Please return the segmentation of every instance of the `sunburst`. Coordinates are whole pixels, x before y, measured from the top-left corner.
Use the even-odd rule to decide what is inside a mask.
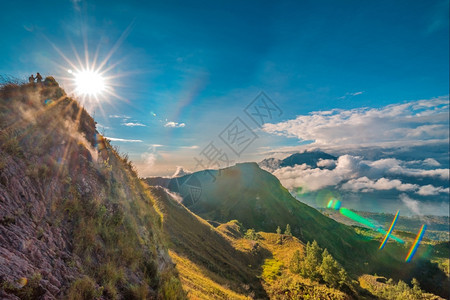
[[[87,38],[84,38],[84,55],[83,60],[72,43],[72,48],[74,59],[69,59],[68,55],[64,53],[53,43],[49,41],[53,47],[64,60],[65,64],[57,64],[63,75],[58,76],[62,81],[64,87],[69,95],[75,96],[81,105],[91,112],[98,108],[103,114],[102,103],[113,104],[113,99],[128,101],[116,92],[115,88],[121,85],[120,77],[128,75],[123,73],[119,75],[113,74],[120,61],[112,62],[112,57],[114,53],[120,46],[125,38],[131,30],[132,24],[130,24],[109,52],[100,61],[99,52],[99,45],[93,56],[88,46]],[[92,61],[89,57],[93,57]]]

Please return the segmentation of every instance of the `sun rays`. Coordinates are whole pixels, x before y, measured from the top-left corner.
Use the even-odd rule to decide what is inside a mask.
[[[133,21],[122,34],[118,40],[106,54],[102,56],[100,53],[100,41],[94,52],[89,48],[86,35],[84,35],[83,42],[84,46],[82,55],[78,52],[76,47],[70,42],[71,48],[73,53],[69,54],[63,51],[47,38],[48,41],[63,60],[63,63],[56,63],[60,72],[57,77],[61,80],[65,90],[69,95],[74,96],[77,100],[87,111],[92,112],[98,109],[104,115],[102,104],[107,103],[114,106],[114,100],[128,101],[116,92],[117,87],[123,86],[122,79],[131,73],[118,73],[117,68],[122,60],[113,56],[131,30]]]

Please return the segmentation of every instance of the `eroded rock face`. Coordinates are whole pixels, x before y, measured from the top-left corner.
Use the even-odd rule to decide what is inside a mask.
[[[0,89],[0,299],[60,299],[69,296],[95,298],[157,298],[164,294],[164,288],[177,291],[182,289],[180,284],[174,285],[176,274],[163,242],[160,215],[154,208],[151,197],[142,185],[128,160],[121,158],[106,140],[99,135],[95,128],[95,122],[75,101],[53,87],[37,87],[33,85],[23,85]],[[102,147],[97,146],[100,139]]]
[[[26,168],[25,164],[10,157],[4,153],[0,152],[6,165],[1,169],[0,201],[0,279],[3,284],[9,283],[16,288],[22,288],[24,277],[28,281],[35,276],[41,276],[40,284],[44,298],[52,299],[62,297],[62,291],[67,289],[74,278],[81,277],[77,267],[79,258],[73,255],[69,230],[63,226],[55,226],[56,218],[52,213],[51,208],[54,198],[61,195],[60,186],[53,179],[47,186],[53,191],[47,194],[38,182],[34,182],[25,173]]]

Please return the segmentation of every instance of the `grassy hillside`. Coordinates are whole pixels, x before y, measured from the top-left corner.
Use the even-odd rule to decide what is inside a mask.
[[[272,233],[258,232],[256,241],[244,237],[244,229],[240,223],[235,220],[222,224],[215,228],[203,219],[195,215],[184,206],[171,198],[163,188],[150,188],[159,209],[163,214],[163,228],[169,241],[170,255],[175,263],[184,289],[189,299],[297,299],[301,296],[313,299],[351,299],[349,295],[320,283],[302,277],[289,271],[289,264],[294,252],[298,249],[304,255],[304,244],[293,236],[282,236],[282,243],[279,235]]]
[[[369,252],[365,253],[366,249],[370,249],[372,242],[363,240],[349,227],[341,224],[323,215],[316,210],[294,199],[273,175],[260,169],[256,163],[245,163],[221,170],[220,176],[216,171],[201,171],[172,181],[168,188],[183,195],[189,195],[189,191],[183,190],[187,184],[178,184],[184,180],[193,181],[194,176],[197,181],[201,183],[201,194],[198,200],[193,203],[189,197],[184,202],[189,209],[205,219],[225,223],[234,219],[238,220],[247,228],[253,228],[260,231],[269,232],[275,232],[277,225],[284,229],[289,223],[293,234],[304,242],[316,240],[324,247],[328,248],[331,253],[341,261],[355,257],[349,251],[353,249],[362,255],[369,255]],[[217,179],[215,183],[207,172],[214,172]]]
[[[94,121],[76,101],[67,96],[54,80],[47,78],[43,86],[31,84],[21,85],[10,84],[0,87],[0,298],[23,299],[55,298],[84,299],[102,298],[107,299],[163,299],[168,294],[183,294],[176,272],[163,242],[161,231],[161,214],[155,209],[153,201],[127,160],[122,158],[96,130]]]
[[[232,244],[232,238],[224,234],[174,200],[161,188],[150,188],[151,192],[156,200],[156,204],[163,215],[163,228],[169,241],[169,248],[180,272],[183,284],[189,295],[202,295],[206,300],[208,295],[218,295],[222,294],[231,296],[235,293],[242,296],[251,294],[264,298],[266,294],[257,276],[261,271],[259,266],[270,253],[264,249],[252,249],[248,251],[237,248]],[[210,282],[209,290],[202,290],[203,281]],[[238,239],[242,237],[239,233]]]
[[[169,189],[182,195],[184,204],[193,212],[206,220],[223,223],[233,220],[237,220],[247,229],[251,228],[265,232],[275,232],[277,225],[284,229],[289,223],[293,235],[303,242],[316,240],[322,248],[326,248],[350,273],[356,275],[366,273],[372,274],[377,273],[397,280],[402,279],[409,283],[414,276],[425,282],[431,277],[436,283],[425,283],[426,288],[445,294],[449,291],[444,288],[448,279],[445,274],[435,265],[427,263],[426,248],[420,248],[416,259],[411,264],[406,264],[404,260],[414,237],[408,238],[408,242],[403,245],[391,241],[383,251],[378,250],[380,240],[358,233],[351,227],[339,223],[323,215],[316,210],[294,199],[291,195],[272,174],[262,170],[254,163],[244,163],[218,171],[203,171],[172,180],[169,184]]]

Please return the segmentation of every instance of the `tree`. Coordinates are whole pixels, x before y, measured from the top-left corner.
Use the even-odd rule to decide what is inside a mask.
[[[295,250],[294,254],[290,261],[289,268],[291,272],[297,274],[301,272],[302,264],[303,266],[303,261],[299,250]]]
[[[344,285],[348,285],[349,281],[348,275],[345,269],[343,268],[341,268],[339,272],[339,286],[340,288],[344,286]]]
[[[320,280],[320,275],[319,268],[321,264],[322,260],[322,250],[319,246],[315,239],[312,243],[308,242],[306,248],[306,254],[305,258],[304,263],[301,269],[301,275],[303,276],[317,281]]]
[[[279,225],[276,230],[276,232],[279,236],[281,233],[281,229]]]
[[[282,243],[283,236],[281,234],[281,230],[280,226],[278,226],[276,231],[277,235],[277,239],[276,243],[278,244],[282,244]]]
[[[322,254],[322,262],[320,266],[320,275],[321,273],[323,279],[327,284],[328,285],[335,288],[339,286],[340,278],[340,273],[341,269],[336,260],[328,253],[327,249],[325,249]]]
[[[248,229],[245,234],[244,237],[244,238],[252,240],[256,240],[255,241],[259,239],[259,236],[254,229]]]
[[[287,223],[285,233],[283,234],[290,236],[292,235],[290,225],[288,224]]]

